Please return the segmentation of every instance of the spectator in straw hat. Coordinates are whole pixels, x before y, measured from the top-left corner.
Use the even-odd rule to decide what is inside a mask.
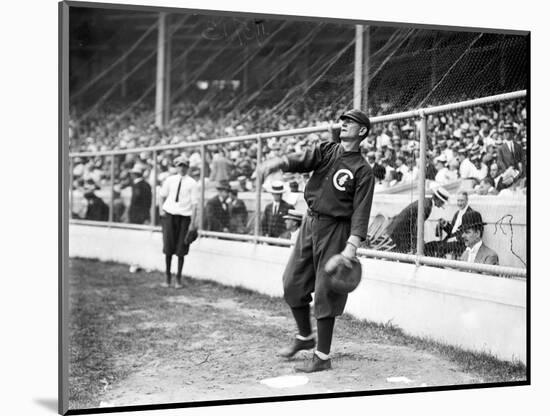
[[[417,237],[418,205],[418,201],[414,201],[406,207],[392,220],[386,231],[393,241],[395,245],[394,251],[405,253],[412,253],[416,251]],[[449,193],[444,187],[436,186],[433,190],[433,196],[424,198],[424,221],[430,216],[433,206],[442,207],[449,199]]]
[[[229,232],[230,224],[229,204],[228,203],[229,194],[231,190],[228,180],[221,180],[216,185],[217,195],[208,200],[206,204],[205,214],[206,218],[206,230],[210,231],[225,232]]]
[[[132,194],[128,214],[129,222],[136,224],[146,224],[150,222],[150,214],[152,202],[152,193],[151,186],[144,180],[143,176],[144,168],[136,163],[130,172],[132,179]]]
[[[425,254],[429,256],[434,256],[441,257],[450,255],[453,258],[457,258],[463,253],[465,246],[461,234],[460,228],[464,214],[473,210],[468,203],[468,192],[461,191],[456,196],[458,209],[453,216],[450,222],[440,217],[436,229],[436,237],[440,237],[440,241],[432,241],[425,244]]]
[[[485,245],[482,240],[485,223],[482,221],[482,217],[480,213],[476,211],[465,212],[462,218],[461,232],[466,248],[460,259],[470,263],[476,263],[498,265],[499,263],[498,254],[493,250]]]
[[[292,243],[295,243],[298,236],[300,227],[302,222],[303,216],[301,212],[291,209],[290,208],[287,215],[283,216],[285,223],[286,230],[281,236],[281,238],[290,239]]]
[[[285,230],[284,216],[287,215],[289,209],[294,209],[294,207],[282,199],[282,195],[284,192],[284,183],[281,181],[272,181],[270,187],[270,192],[272,195],[273,201],[266,206],[262,218],[262,235],[269,237],[280,237]]]
[[[187,238],[189,231],[196,229],[196,210],[199,199],[198,183],[188,175],[189,161],[183,153],[173,163],[178,172],[166,178],[160,190],[161,204],[162,209],[163,251],[165,255],[165,264],[166,282],[162,285],[169,288],[172,279],[171,270],[172,255],[176,255],[178,259],[177,271],[175,288],[182,288],[182,270],[185,256],[189,250],[189,245]]]

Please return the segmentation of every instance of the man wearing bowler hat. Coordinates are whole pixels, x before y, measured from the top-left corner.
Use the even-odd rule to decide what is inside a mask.
[[[483,243],[482,238],[485,224],[480,213],[472,210],[465,213],[462,218],[461,230],[464,243],[467,247],[461,257],[461,260],[471,263],[498,265],[499,261],[497,253]]]
[[[280,236],[283,238],[290,239],[292,243],[295,243],[297,239],[300,227],[302,222],[303,216],[300,212],[292,209],[290,209],[287,215],[283,216],[283,218],[285,221],[286,231]]]
[[[258,172],[261,177],[279,169],[291,172],[313,172],[305,188],[304,195],[308,208],[295,244],[283,275],[284,299],[290,307],[299,331],[290,345],[279,352],[282,357],[290,358],[300,351],[316,348],[312,359],[296,367],[296,371],[309,372],[331,369],[330,351],[335,318],[343,313],[347,299],[347,294],[334,291],[331,282],[332,271],[344,265],[352,270],[356,257],[356,251],[360,243],[366,238],[375,182],[373,172],[360,154],[360,142],[369,134],[370,122],[366,114],[358,110],[349,110],[340,117],[342,122],[338,141],[325,141],[317,143],[300,154],[293,154],[266,161],[259,167]],[[317,346],[310,322],[310,304],[313,291],[315,295],[313,314],[317,321]]]
[[[220,180],[216,185],[216,187],[218,194],[207,201],[205,209],[206,223],[205,229],[209,231],[225,232],[229,232],[230,224],[229,201],[229,194],[231,190],[228,180]]]
[[[178,263],[175,288],[182,288],[182,270],[184,262],[184,256],[188,254],[189,244],[187,237],[188,231],[196,229],[195,219],[199,196],[198,183],[188,175],[189,161],[184,154],[174,160],[173,165],[178,169],[177,173],[166,178],[161,187],[160,192],[162,212],[161,219],[163,235],[163,251],[165,255],[166,281],[162,286],[169,287],[172,279],[171,270],[172,255],[178,256]]]

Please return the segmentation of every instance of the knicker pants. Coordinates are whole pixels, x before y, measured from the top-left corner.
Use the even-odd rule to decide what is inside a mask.
[[[339,316],[343,313],[347,299],[347,295],[342,295],[329,291],[327,283],[329,277],[323,268],[330,257],[343,251],[350,233],[350,220],[339,220],[332,218],[307,215],[304,219],[297,240],[287,264],[283,276],[284,297],[289,306],[293,308],[306,306],[312,301],[311,293],[315,291],[314,315],[316,319]]]

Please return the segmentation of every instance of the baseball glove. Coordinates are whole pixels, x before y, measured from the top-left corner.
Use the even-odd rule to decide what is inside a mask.
[[[344,294],[352,292],[359,284],[361,280],[362,272],[361,262],[355,257],[350,259],[340,254],[336,254],[328,260],[325,266],[325,270],[329,276],[328,283],[329,289],[335,293]]]
[[[197,239],[198,235],[198,233],[196,229],[192,228],[190,228],[187,233],[185,239],[185,244],[189,245]]]

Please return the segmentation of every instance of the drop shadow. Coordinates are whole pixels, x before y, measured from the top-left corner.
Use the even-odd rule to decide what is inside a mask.
[[[35,397],[34,402],[51,411],[57,414],[58,410],[58,400],[55,398],[36,398]]]

